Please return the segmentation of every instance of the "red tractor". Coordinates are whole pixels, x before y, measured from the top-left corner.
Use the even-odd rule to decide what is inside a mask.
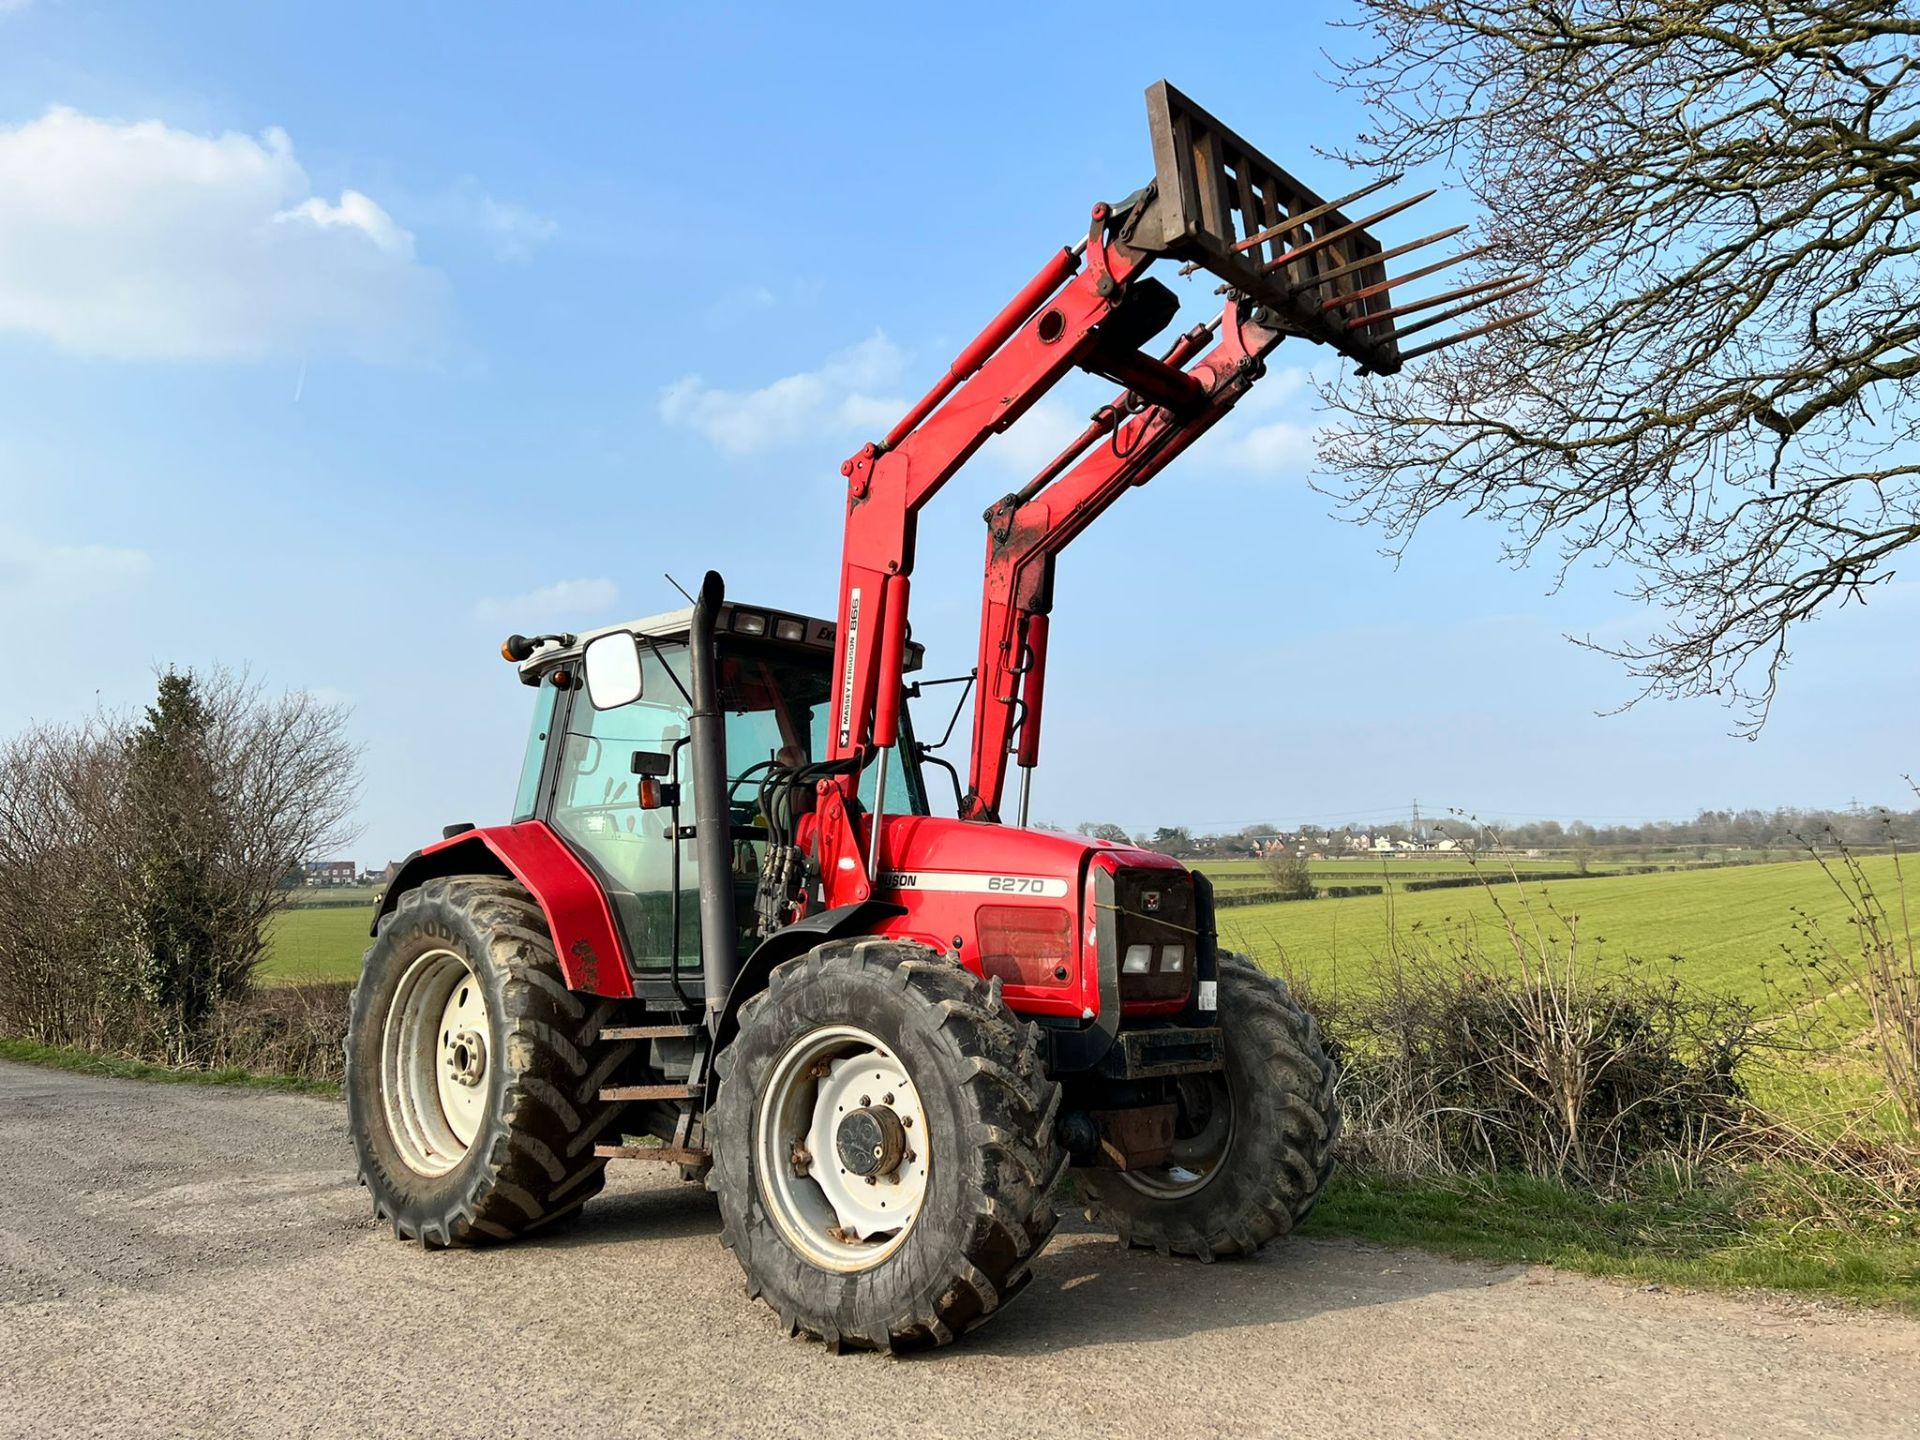
[[[1156,182],[1119,203],[1094,205],[1086,240],[1053,256],[890,433],[847,460],[845,537],[835,621],[730,601],[711,572],[690,609],[580,635],[512,636],[503,648],[537,698],[512,824],[457,828],[409,858],[381,900],[354,1000],[347,1052],[349,1110],[361,1177],[396,1234],[435,1247],[513,1239],[577,1211],[616,1158],[670,1163],[717,1194],[724,1242],[786,1327],[838,1346],[904,1348],[950,1342],[1019,1292],[1055,1223],[1051,1191],[1071,1164],[1091,1214],[1125,1242],[1203,1259],[1251,1252],[1295,1227],[1326,1182],[1339,1123],[1334,1071],[1311,1016],[1246,958],[1218,951],[1209,881],[1154,851],[1023,827],[1041,728],[1055,556],[1105,508],[1155,475],[1240,401],[1285,337],[1320,341],[1379,374],[1440,343],[1403,351],[1400,316],[1433,307],[1441,321],[1516,290],[1503,281],[1397,305],[1369,224],[1318,198],[1163,82],[1148,92]],[[907,617],[918,512],[972,455],[1075,368],[1123,387],[1055,461],[987,512],[985,584],[966,777],[913,733],[905,701],[922,693]],[[1213,272],[1225,297],[1219,317],[1146,354],[1179,305],[1147,268],[1164,256]],[[957,814],[936,819],[925,790],[933,767],[947,771]],[[1010,761],[1022,769],[1016,826],[1002,822]]]

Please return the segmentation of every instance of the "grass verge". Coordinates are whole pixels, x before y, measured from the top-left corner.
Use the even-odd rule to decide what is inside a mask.
[[[227,1086],[338,1098],[342,1090],[337,1083],[294,1076],[262,1073],[231,1067],[211,1069],[178,1068],[71,1047],[49,1046],[26,1040],[0,1037],[0,1059],[106,1077],[160,1082]]]
[[[1849,1301],[1920,1317],[1920,1225],[1913,1216],[1869,1206],[1843,1226],[1813,1224],[1794,1200],[1806,1181],[1786,1169],[1752,1168],[1713,1184],[1613,1199],[1522,1176],[1505,1174],[1402,1180],[1337,1173],[1302,1231],[1500,1263],[1537,1263],[1593,1274],[1689,1288],[1759,1288]]]

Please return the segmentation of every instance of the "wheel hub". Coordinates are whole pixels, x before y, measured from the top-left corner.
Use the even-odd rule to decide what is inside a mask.
[[[448,1033],[443,1041],[443,1062],[455,1083],[469,1087],[478,1086],[484,1078],[486,1069],[485,1038],[480,1032],[468,1029]]]
[[[861,1107],[847,1114],[839,1122],[834,1141],[841,1166],[853,1174],[863,1177],[887,1178],[892,1176],[907,1152],[905,1128],[899,1115],[887,1105]]]

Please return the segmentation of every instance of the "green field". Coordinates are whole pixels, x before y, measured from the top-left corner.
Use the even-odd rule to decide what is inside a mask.
[[[1603,964],[1670,966],[1684,982],[1741,998],[1764,1009],[1783,998],[1765,978],[1785,979],[1787,947],[1806,948],[1795,927],[1812,921],[1840,947],[1853,944],[1849,903],[1817,861],[1808,861],[1438,890],[1390,896],[1358,896],[1221,909],[1219,923],[1223,941],[1274,968],[1305,976],[1313,985],[1337,988],[1366,983],[1378,961],[1389,958],[1395,945],[1468,942],[1495,961],[1512,953],[1506,925],[1514,922],[1526,939],[1563,947],[1570,936],[1585,954]],[[1893,857],[1874,857],[1863,862],[1867,876],[1889,896],[1895,894]]]
[[[1574,855],[1471,857],[1458,853],[1423,851],[1310,860],[1309,869],[1316,885],[1375,885],[1397,890],[1409,881],[1481,874],[1496,876],[1539,874],[1567,875],[1579,869],[1581,861]],[[1587,856],[1586,872],[1597,875],[1747,863],[1760,858],[1757,854],[1729,853],[1701,862],[1690,855],[1660,852],[1643,856]],[[1273,882],[1264,861],[1249,859],[1192,862],[1196,868],[1206,873],[1220,891],[1269,889]]]
[[[370,905],[337,908],[297,907],[275,919],[269,934],[267,958],[260,969],[260,979],[269,984],[322,980],[352,980],[358,977],[361,957],[369,942],[368,930],[373,910]]]

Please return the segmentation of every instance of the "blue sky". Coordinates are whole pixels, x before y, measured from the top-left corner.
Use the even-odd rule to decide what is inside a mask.
[[[1333,5],[1272,7],[1268,21],[1153,5],[1039,15],[1036,7],[285,6],[0,0],[0,608],[22,656],[0,684],[0,730],[141,701],[156,665],[223,662],[349,703],[365,754],[362,862],[404,854],[451,820],[498,821],[510,802],[529,700],[495,650],[506,630],[599,624],[677,603],[660,574],[723,570],[735,594],[831,615],[839,533],[839,461],[890,422],[1101,198],[1119,198],[1151,174],[1141,91],[1163,74],[1328,194],[1346,178],[1311,147],[1349,139],[1363,119],[1318,78]],[[1381,819],[1456,806],[1490,818],[1640,819],[1723,805],[1895,800],[1913,767],[1915,587],[1807,629],[1775,719],[1757,743],[1728,738],[1735,717],[1709,703],[1652,704],[1606,719],[1632,684],[1564,634],[1637,635],[1648,625],[1611,576],[1505,570],[1495,530],[1464,518],[1431,528],[1397,568],[1309,487],[1315,353],[1282,354],[1261,390],[1185,461],[1118,507],[1061,562],[1038,818],[1216,826]],[[984,508],[1104,395],[1078,387],[985,451],[923,519],[914,618],[937,674],[971,664]]]

